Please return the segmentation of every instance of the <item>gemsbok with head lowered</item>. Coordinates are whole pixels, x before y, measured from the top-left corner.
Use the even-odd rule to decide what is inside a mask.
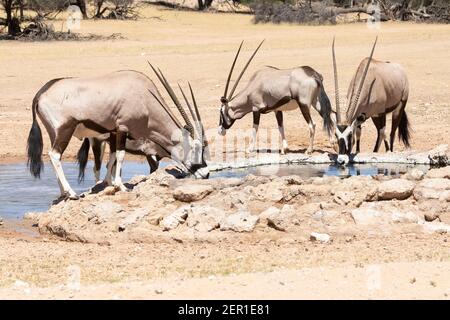
[[[61,158],[72,136],[81,139],[109,134],[117,150],[109,156],[108,170],[117,161],[116,175],[113,184],[121,190],[127,190],[121,179],[121,173],[127,139],[137,141],[140,151],[148,155],[157,155],[161,157],[170,157],[179,163],[183,169],[199,178],[207,178],[209,173],[204,156],[206,142],[196,101],[191,86],[189,87],[195,111],[193,111],[184,93],[183,96],[190,109],[194,124],[189,118],[170,85],[160,70],[152,67],[154,71],[180,112],[186,124],[182,125],[164,101],[153,81],[142,73],[135,71],[117,71],[104,76],[85,78],[65,78],[51,80],[40,89],[33,100],[32,109],[33,122],[28,139],[28,160],[30,171],[35,177],[39,177],[43,166],[42,156],[43,148],[42,134],[37,119],[38,115],[49,135],[51,144],[49,156],[58,180],[62,197],[74,199],[78,198],[65,177],[61,163]]]
[[[336,104],[335,147],[338,152],[337,163],[342,164],[347,164],[355,143],[356,145],[356,153],[360,152],[361,124],[371,117],[377,129],[378,136],[373,151],[377,153],[383,140],[387,151],[393,151],[396,130],[399,129],[398,136],[406,147],[410,147],[410,125],[405,110],[409,93],[409,83],[405,72],[400,64],[374,60],[373,55],[378,39],[374,42],[370,56],[362,60],[351,82],[347,92],[347,110],[344,120],[340,111],[338,77],[335,51],[333,38],[332,55],[334,72]],[[385,134],[386,118],[387,113],[392,113],[392,124],[389,143]]]
[[[329,135],[333,127],[331,116],[332,111],[330,102],[324,88],[322,76],[312,68],[308,66],[286,69],[280,69],[273,67],[268,67],[254,73],[245,88],[234,96],[233,95],[244,73],[262,44],[262,41],[247,62],[234,84],[230,92],[228,90],[232,74],[238,57],[242,47],[242,42],[233,60],[226,84],[224,93],[221,99],[219,133],[223,136],[237,119],[241,118],[253,111],[254,119],[253,144],[255,143],[260,114],[275,112],[283,145],[280,153],[285,153],[287,146],[284,130],[282,112],[299,108],[309,127],[310,141],[307,153],[312,153],[315,133],[315,125],[310,114],[310,107],[314,106],[323,119],[324,127]],[[319,101],[320,107],[316,102]]]

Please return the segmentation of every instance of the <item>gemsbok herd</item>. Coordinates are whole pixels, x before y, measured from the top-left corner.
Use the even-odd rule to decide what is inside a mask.
[[[79,180],[83,179],[90,148],[94,152],[94,171],[96,180],[100,182],[100,171],[105,145],[109,144],[110,151],[104,183],[123,191],[128,190],[120,178],[126,152],[145,156],[150,166],[150,173],[157,169],[161,158],[168,157],[177,162],[185,173],[202,179],[209,178],[207,140],[199,109],[192,86],[188,83],[187,90],[178,85],[185,107],[160,69],[148,63],[182,117],[182,124],[161,95],[153,81],[143,73],[135,71],[120,71],[101,76],[85,78],[60,78],[49,81],[35,95],[32,105],[32,124],[27,143],[28,161],[30,172],[35,177],[39,178],[43,167],[43,139],[37,116],[46,129],[51,143],[49,154],[61,191],[61,199],[78,199],[77,195],[68,183],[61,164],[63,154],[73,136],[84,141],[78,153],[79,171]],[[345,165],[350,161],[353,148],[356,143],[356,153],[360,152],[361,125],[369,118],[374,122],[378,134],[373,151],[377,153],[383,141],[386,151],[393,151],[394,140],[397,129],[399,138],[408,148],[410,136],[408,119],[405,110],[409,92],[408,79],[402,67],[396,63],[373,60],[377,39],[374,43],[369,57],[361,61],[347,89],[347,106],[345,116],[341,114],[334,38],[332,48],[335,95],[335,111],[332,107],[324,87],[322,75],[308,65],[286,69],[269,66],[254,73],[244,89],[235,94],[238,84],[263,42],[256,48],[229,91],[231,80],[243,43],[239,47],[233,61],[227,78],[219,112],[219,134],[224,135],[234,122],[249,113],[253,114],[253,136],[248,151],[253,152],[261,114],[275,112],[282,143],[280,152],[284,155],[288,150],[283,123],[283,112],[299,108],[308,125],[310,138],[307,153],[312,153],[315,133],[315,125],[309,112],[312,106],[323,119],[323,126],[337,155],[336,162],[340,165]],[[389,140],[385,132],[387,113],[392,113],[392,126]]]

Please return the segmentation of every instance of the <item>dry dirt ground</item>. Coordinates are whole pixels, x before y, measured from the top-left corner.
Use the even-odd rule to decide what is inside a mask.
[[[0,130],[0,162],[25,161],[25,144],[31,121],[31,102],[34,95],[44,83],[52,78],[101,74],[114,70],[133,69],[151,74],[146,61],[151,61],[161,67],[172,82],[190,80],[195,87],[206,128],[216,128],[218,120],[218,107],[228,69],[239,42],[245,38],[246,44],[242,60],[246,58],[261,39],[265,38],[266,42],[250,67],[244,82],[253,71],[266,65],[275,65],[282,68],[308,64],[324,75],[326,91],[333,102],[332,72],[330,45],[332,37],[336,35],[341,87],[345,88],[361,59],[367,55],[375,34],[381,35],[375,58],[401,62],[410,76],[411,94],[407,110],[414,129],[412,148],[419,150],[428,150],[439,144],[448,142],[450,118],[449,91],[450,75],[450,26],[436,25],[385,23],[377,33],[362,24],[317,27],[281,25],[253,25],[249,16],[239,15],[171,11],[152,7],[144,10],[142,19],[130,22],[116,21],[83,21],[81,32],[108,35],[119,32],[127,39],[113,41],[29,43],[4,41],[0,43]],[[447,235],[402,235],[372,238],[367,236],[346,241],[342,239],[328,244],[319,244],[278,238],[275,231],[269,233],[264,241],[240,235],[231,241],[188,243],[170,242],[138,244],[116,244],[109,246],[64,242],[54,239],[15,233],[7,220],[0,228],[0,298],[316,298],[447,298],[450,293],[449,270],[450,253]],[[287,136],[291,149],[305,149],[308,139],[307,127],[299,112],[285,114]],[[370,150],[375,140],[374,126],[368,122],[363,131],[362,150]],[[317,129],[316,148],[328,150],[328,143],[324,134]],[[276,128],[274,115],[262,117],[262,127]],[[72,159],[80,144],[73,140],[65,155]],[[249,128],[252,120],[249,116],[235,124],[239,128]],[[44,136],[44,149],[48,150],[48,139]],[[82,287],[77,287],[78,269]],[[404,147],[397,143],[395,148],[401,151]],[[315,122],[321,123],[313,110]],[[56,30],[61,29],[60,22],[56,22]]]

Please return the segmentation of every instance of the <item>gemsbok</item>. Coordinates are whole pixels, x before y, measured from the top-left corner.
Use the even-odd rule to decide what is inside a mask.
[[[91,147],[94,157],[94,163],[93,170],[96,182],[97,183],[101,182],[100,175],[101,165],[102,165],[106,143],[110,145],[110,154],[116,152],[114,143],[110,144],[110,138],[109,134],[104,134],[106,135],[89,138],[84,138],[83,142],[77,154],[77,160],[79,167],[78,181],[80,182],[84,180],[85,174],[85,169],[88,161],[89,151]],[[150,170],[150,174],[157,170],[159,166],[160,156],[148,155],[141,151],[138,141],[127,139],[125,146],[125,152],[135,155],[145,156],[149,165]],[[108,170],[104,180],[108,185],[112,185],[112,176],[115,175],[115,163],[111,169],[111,171]]]
[[[48,155],[54,168],[61,191],[61,198],[79,199],[69,184],[64,174],[61,162],[61,158],[72,136],[82,139],[88,137],[95,137],[105,134],[110,134],[110,143],[114,143],[117,151],[111,154],[108,163],[108,171],[117,160],[117,164],[114,185],[122,191],[128,190],[122,182],[121,173],[127,139],[134,140],[138,143],[140,151],[148,155],[157,155],[161,157],[170,157],[181,165],[184,170],[198,178],[208,178],[209,172],[205,159],[206,140],[197,104],[190,83],[189,87],[195,111],[194,113],[184,93],[181,89],[184,98],[191,112],[194,124],[191,121],[162,72],[150,65],[169,94],[185,122],[184,126],[177,119],[163,99],[153,81],[144,74],[136,71],[117,71],[104,76],[85,78],[63,78],[51,80],[41,88],[33,99],[32,110],[33,120],[27,143],[28,163],[32,175],[39,178],[43,165],[42,157],[43,147],[42,134],[37,119],[38,115],[50,136],[51,148]]]
[[[309,135],[310,141],[307,153],[312,153],[315,133],[315,125],[310,114],[310,107],[314,106],[323,119],[323,125],[329,136],[333,126],[331,116],[331,104],[323,86],[323,77],[311,67],[305,66],[289,69],[281,69],[270,67],[257,71],[253,74],[245,88],[234,96],[233,95],[239,82],[250,63],[261,46],[263,42],[261,42],[252,55],[236,80],[232,89],[228,92],[231,77],[243,43],[240,44],[231,67],[226,83],[225,90],[221,100],[219,130],[219,134],[224,135],[237,119],[241,118],[253,111],[254,119],[253,141],[249,150],[252,151],[259,123],[260,114],[275,112],[282,141],[281,154],[285,153],[288,146],[285,137],[282,112],[299,108],[309,127]],[[316,105],[319,100],[320,106]]]
[[[378,38],[376,38],[369,57],[362,60],[356,72],[351,81],[347,94],[347,106],[346,117],[344,121],[340,111],[338,77],[334,41],[332,45],[332,54],[335,86],[336,108],[335,142],[338,153],[337,162],[342,165],[348,163],[353,147],[356,141],[356,152],[360,153],[361,124],[371,117],[377,129],[378,135],[373,152],[378,152],[381,142],[384,141],[386,151],[393,151],[396,130],[399,129],[398,136],[406,147],[410,147],[410,125],[405,110],[409,93],[409,83],[405,72],[401,65],[395,63],[378,61],[373,59],[373,55]],[[392,124],[389,143],[387,140],[385,130],[387,113],[392,113]]]

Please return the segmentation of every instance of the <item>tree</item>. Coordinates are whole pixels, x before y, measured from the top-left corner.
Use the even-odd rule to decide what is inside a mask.
[[[6,14],[6,20],[2,23],[8,27],[8,34],[12,36],[14,36],[20,33],[20,20],[16,17],[13,14],[13,12],[16,7],[19,3],[19,1],[15,0],[1,0],[0,2],[0,6],[2,7]]]
[[[79,7],[83,17],[83,19],[88,19],[86,3],[86,0],[77,0],[76,3],[77,6]]]

